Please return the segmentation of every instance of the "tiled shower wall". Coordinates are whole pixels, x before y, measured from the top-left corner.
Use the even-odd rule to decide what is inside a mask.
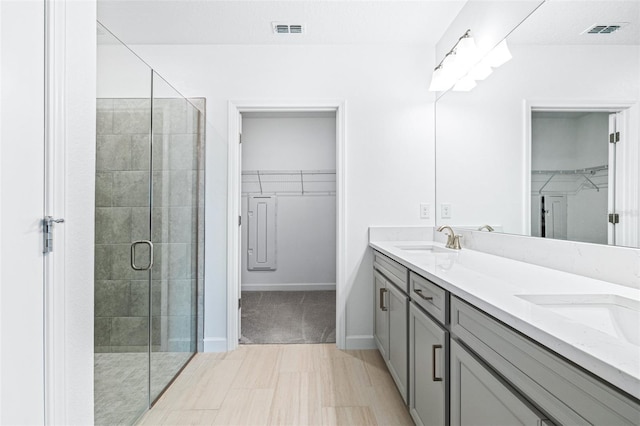
[[[148,271],[134,271],[130,265],[130,247],[133,240],[149,239],[149,134],[151,101],[147,99],[97,99],[96,211],[95,238],[95,352],[140,352],[148,350],[149,333],[148,320],[150,292],[152,308],[152,351],[189,352],[202,349],[203,312],[204,204],[204,113],[204,99],[191,99],[199,110],[182,99],[154,99],[153,104],[153,201],[152,216],[153,222],[154,264],[152,268],[152,285],[149,289]],[[140,248],[140,260],[149,258]],[[197,329],[197,341],[190,338]]]

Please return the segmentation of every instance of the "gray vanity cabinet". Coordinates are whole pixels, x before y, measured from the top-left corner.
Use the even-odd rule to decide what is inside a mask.
[[[375,307],[374,336],[376,345],[382,356],[386,361],[388,358],[389,344],[389,326],[387,286],[387,282],[383,275],[374,269],[375,295],[376,300]]]
[[[640,402],[561,357],[469,303],[378,252],[374,252],[375,298],[375,341],[416,424],[421,425],[531,425],[537,426],[564,425],[640,425]]]
[[[504,425],[514,426],[519,425],[541,426],[551,424],[547,419],[525,401],[507,384],[500,379],[478,359],[455,341],[452,341],[450,349],[451,353],[450,375],[451,385],[451,425],[487,426]]]
[[[407,381],[408,370],[407,335],[408,337],[407,323],[408,297],[394,286],[388,286],[389,304],[388,310],[389,316],[389,346],[387,363],[391,374],[405,403],[408,403],[408,379]]]
[[[429,425],[443,425],[448,424],[447,395],[447,358],[446,353],[449,337],[444,328],[412,302],[409,311],[409,364],[410,397],[409,408],[411,416],[418,426]]]
[[[409,299],[406,293],[408,270],[395,262],[379,253],[375,253],[374,260],[374,274],[376,303],[375,308],[374,338],[377,346],[404,401],[408,403],[408,324],[407,320]]]
[[[494,371],[518,389],[519,394],[525,396],[529,404],[546,413],[554,423],[570,425],[640,425],[640,405],[637,401],[619,392],[601,380],[597,379],[538,344],[459,298],[451,297],[451,335],[462,342],[483,360]],[[464,403],[454,404],[454,396],[470,384],[458,375],[456,380],[452,369],[452,421],[456,411],[464,409]],[[458,363],[460,368],[464,368],[464,364]]]

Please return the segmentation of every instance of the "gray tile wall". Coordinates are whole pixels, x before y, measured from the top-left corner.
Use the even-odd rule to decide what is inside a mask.
[[[203,313],[204,199],[204,115],[186,101],[179,99],[155,99],[153,105],[154,144],[151,151],[149,134],[151,101],[147,99],[97,99],[97,129],[95,247],[95,352],[138,352],[147,350],[149,342],[149,313],[150,292],[152,308],[151,326],[152,348],[157,351],[187,352],[202,349]],[[154,244],[154,264],[151,270],[151,288],[149,284],[149,271],[134,271],[130,265],[130,244],[136,240],[150,238]],[[136,249],[136,262],[143,265],[148,262],[149,254],[144,245]],[[193,103],[204,112],[204,99],[194,99]],[[149,185],[153,184],[153,208],[150,209]],[[149,171],[150,159],[153,163],[153,171]],[[150,215],[154,227],[150,231]]]

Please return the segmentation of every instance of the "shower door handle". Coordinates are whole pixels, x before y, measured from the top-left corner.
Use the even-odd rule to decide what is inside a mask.
[[[151,269],[153,265],[154,255],[153,245],[151,241],[145,240],[134,241],[131,245],[131,266],[134,270],[141,271],[145,271]],[[135,250],[137,245],[143,244],[148,246],[150,251],[150,260],[148,265],[144,267],[138,267],[135,262]]]

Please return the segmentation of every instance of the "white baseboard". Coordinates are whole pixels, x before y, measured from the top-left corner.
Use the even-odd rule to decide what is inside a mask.
[[[227,338],[203,338],[203,352],[227,352]]]
[[[262,284],[246,283],[248,284],[242,284],[241,291],[313,291],[336,290],[336,283],[284,283]]]
[[[346,336],[346,350],[357,350],[372,349],[376,349],[376,346],[374,338],[372,335],[355,335],[351,336]]]

